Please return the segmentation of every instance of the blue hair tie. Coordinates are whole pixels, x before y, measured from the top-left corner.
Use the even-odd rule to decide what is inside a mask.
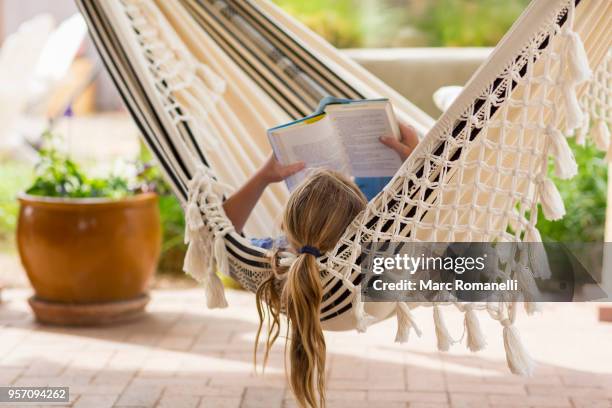
[[[300,248],[299,247],[298,253],[303,254],[308,254],[312,255],[316,257],[320,257],[321,256],[321,252],[315,247],[306,245]]]

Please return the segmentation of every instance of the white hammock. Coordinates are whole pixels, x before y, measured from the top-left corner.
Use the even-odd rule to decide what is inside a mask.
[[[237,234],[222,210],[223,194],[242,183],[264,159],[268,149],[265,133],[266,128],[310,112],[325,93],[340,97],[390,97],[399,117],[424,133],[433,124],[429,117],[267,1],[181,0],[78,0],[101,55],[142,132],[180,198],[186,202],[187,239],[190,243],[184,269],[205,285],[208,307],[224,307],[226,303],[217,270],[229,275],[253,292],[271,273],[269,253]],[[334,249],[319,259],[324,289],[321,318],[325,329],[336,330],[356,328],[363,332],[370,323],[396,314],[398,322],[397,341],[406,341],[411,327],[420,334],[409,311],[416,306],[432,306],[439,349],[446,350],[454,342],[444,324],[439,303],[361,303],[360,244],[373,241],[474,241],[497,242],[541,241],[535,225],[538,202],[547,218],[558,219],[564,215],[563,201],[547,174],[548,155],[554,159],[556,176],[567,179],[576,173],[576,164],[561,129],[567,133],[587,125],[580,103],[598,119],[600,146],[604,146],[610,104],[608,84],[589,86],[605,97],[583,96],[592,68],[600,66],[611,46],[612,6],[608,0],[534,0],[443,116],[434,125],[385,189],[356,217]],[[532,365],[514,329],[518,301],[529,300],[535,270],[537,253],[522,249],[517,256],[506,256],[500,266],[501,277],[518,279],[524,296],[503,302],[482,304],[453,303],[464,314],[468,346],[473,352],[485,346],[474,310],[484,310],[502,324],[509,367],[514,373],[529,374]],[[281,210],[288,192],[278,185],[263,198],[248,231],[267,234]],[[292,254],[284,254],[284,264],[292,262]],[[526,302],[526,310],[533,311],[534,303]],[[597,73],[609,81],[609,71]]]

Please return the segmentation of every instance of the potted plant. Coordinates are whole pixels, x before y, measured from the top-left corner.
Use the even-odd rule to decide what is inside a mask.
[[[150,179],[151,167],[140,165],[132,177],[113,175],[107,178],[88,177],[74,161],[54,147],[55,138],[47,132],[39,152],[40,160],[36,167],[34,183],[18,197],[20,205],[17,229],[17,244],[22,263],[35,292],[29,301],[38,321],[66,325],[88,325],[109,323],[133,318],[142,314],[148,301],[147,286],[156,268],[161,246],[161,230],[157,196],[153,191]]]

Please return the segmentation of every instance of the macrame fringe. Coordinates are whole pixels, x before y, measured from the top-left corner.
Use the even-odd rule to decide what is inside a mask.
[[[408,341],[409,337],[410,329],[414,329],[417,336],[421,337],[421,331],[414,321],[412,314],[408,305],[402,302],[398,302],[396,305],[397,329],[395,340],[396,343],[404,343]]]
[[[606,159],[608,162],[612,162],[612,145],[611,140],[610,130],[605,120],[601,119],[598,119],[597,122],[591,132],[592,137],[594,142],[596,146],[599,150],[607,152]]]
[[[583,121],[583,112],[577,97],[574,83],[567,82],[562,85],[562,91],[565,108],[565,120],[566,126],[565,131],[569,134],[582,125]]]
[[[352,307],[356,321],[356,330],[361,333],[366,332],[369,325],[373,322],[374,318],[365,312],[365,305],[362,300],[361,291],[361,285],[355,286],[353,294]]]
[[[502,321],[503,327],[503,337],[506,356],[508,366],[512,373],[523,376],[531,376],[535,365],[533,361],[522,343],[516,327],[508,320]]]
[[[550,265],[548,261],[548,257],[543,243],[539,242],[530,242],[528,252],[529,250],[529,265],[534,277],[546,280],[551,278],[551,274]]]
[[[569,79],[576,84],[586,81],[592,77],[592,71],[589,65],[588,57],[583,43],[579,35],[574,31],[570,30],[566,32],[566,52],[565,56],[566,60],[566,66],[568,70]]]
[[[210,308],[224,308],[228,306],[225,296],[224,287],[220,278],[217,274],[217,270],[229,277],[229,267],[227,259],[227,253],[224,238],[222,235],[218,235],[214,240],[213,248],[214,252],[214,257],[209,268],[207,278],[204,282],[204,288],[206,293],[207,307]]]
[[[187,205],[185,213],[186,230],[185,241],[186,244],[189,243],[189,231],[194,231],[198,230],[204,226],[204,222],[199,208],[195,200],[191,200]]]
[[[223,308],[228,306],[225,296],[223,284],[217,273],[217,269],[229,276],[229,269],[223,235],[219,234],[211,245],[207,244],[202,234],[206,232],[202,214],[199,207],[198,202],[202,187],[202,183],[206,176],[204,171],[200,169],[189,183],[189,196],[185,213],[185,242],[188,246],[182,269],[203,285],[208,308]]]
[[[532,272],[535,277],[543,279],[550,279],[551,275],[550,265],[548,261],[548,257],[539,231],[536,226],[529,226],[526,232],[524,240],[528,247],[529,264]]]
[[[214,253],[217,266],[219,272],[227,276],[230,276],[228,259],[228,255],[225,243],[224,235],[219,234],[214,241]]]
[[[515,277],[521,290],[525,302],[533,302],[536,298],[536,296],[539,291],[532,272],[528,266],[523,265],[519,265],[516,271]]]
[[[200,236],[201,231],[198,230],[189,232],[189,242],[183,266],[183,270],[203,285],[207,306],[209,308],[224,308],[228,306],[225,296],[223,283],[217,274],[217,268],[221,269],[222,272],[227,273],[223,268],[223,261],[227,262],[227,256],[219,252],[217,248],[219,241],[224,247],[223,238],[215,239],[214,250],[215,253],[213,257],[212,251],[206,251],[204,240]]]
[[[186,253],[183,264],[183,271],[190,275],[199,282],[204,281],[206,273],[205,271],[206,261],[206,256],[202,246],[203,244],[197,234],[186,234],[186,240],[189,244]]]
[[[590,117],[588,113],[583,111],[583,121],[577,133],[576,132],[575,140],[576,144],[580,146],[584,146],[586,143],[586,138],[589,131],[590,119]]]
[[[495,247],[498,259],[503,264],[508,264],[511,259],[514,255],[514,246],[508,243],[498,243]]]
[[[204,287],[207,306],[209,309],[218,308],[226,308],[228,305],[225,295],[223,283],[215,271],[211,269],[202,282]]]
[[[544,178],[540,184],[540,201],[545,218],[552,221],[560,219],[565,215],[565,209],[563,201],[560,194],[552,180]]]
[[[466,345],[470,351],[475,352],[482,350],[486,347],[486,340],[482,332],[478,318],[476,314],[471,305],[466,305],[464,315],[464,323],[466,331]]]
[[[530,243],[535,242],[542,242],[542,238],[540,233],[536,226],[531,226],[527,228],[523,242],[526,242]]]
[[[524,309],[528,315],[532,315],[538,312],[541,312],[541,308],[539,303],[537,302],[527,302],[527,301],[523,303],[524,305]]]
[[[577,173],[577,165],[573,153],[568,144],[566,137],[557,129],[549,125],[546,130],[550,142],[553,148],[553,155],[555,166],[555,175],[562,179],[568,179],[574,177]]]
[[[588,58],[582,41],[577,33],[568,29],[565,33],[566,40],[565,44],[564,63],[566,70],[562,88],[566,110],[565,114],[566,126],[566,132],[569,133],[582,126],[584,119],[584,115],[576,94],[576,85],[577,85],[592,77],[592,72],[589,66]]]
[[[449,333],[445,323],[440,309],[438,305],[434,305],[433,311],[433,315],[434,321],[437,340],[437,344],[438,350],[443,351],[449,351],[450,347],[454,342]]]
[[[593,128],[591,134],[593,141],[595,145],[599,150],[607,152],[610,147],[610,132],[605,120],[599,119]]]

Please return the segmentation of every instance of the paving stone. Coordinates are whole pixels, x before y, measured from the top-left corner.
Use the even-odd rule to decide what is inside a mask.
[[[239,408],[242,401],[242,397],[203,397],[198,408]]]
[[[262,388],[248,387],[245,391],[240,408],[282,408],[284,397],[284,390],[273,388]]]
[[[377,402],[382,401],[392,401],[415,402],[425,402],[446,403],[448,400],[447,394],[440,392],[414,392],[402,391],[404,392],[396,391],[373,391],[369,390],[367,395],[368,400]]]
[[[73,406],[75,408],[112,408],[118,396],[116,395],[108,394],[106,395],[81,395]]]
[[[254,374],[252,349],[258,321],[252,295],[245,292],[228,291],[229,309],[208,311],[199,290],[155,291],[148,316],[137,322],[101,328],[52,328],[38,325],[32,319],[26,303],[28,291],[5,290],[5,301],[0,308],[0,385],[33,386],[70,386],[71,404],[77,407],[114,407],[295,408],[296,404],[287,386],[284,370],[284,342],[281,338],[273,348],[265,375]],[[511,375],[507,369],[498,324],[482,317],[481,325],[489,340],[489,347],[481,353],[464,352],[459,345],[446,354],[435,351],[435,337],[425,335],[433,332],[430,310],[414,309],[415,318],[422,324],[423,338],[412,337],[408,345],[393,345],[394,318],[373,326],[363,335],[347,332],[327,332],[328,408],[473,408],[544,407],[587,408],[612,407],[612,351],[607,345],[612,344],[612,326],[596,322],[596,305],[547,305],[544,312],[531,319],[519,319],[523,341],[539,364],[532,378]],[[462,316],[449,313],[445,315],[448,327],[462,327]],[[580,328],[574,336],[566,336],[568,324]]]
[[[541,396],[536,396],[532,395],[526,396],[496,395],[489,395],[488,398],[491,405],[501,406],[505,407],[510,406],[519,406],[526,407],[530,406],[549,407],[553,407],[557,408],[562,407],[572,407],[569,398],[552,394],[551,395]]]
[[[151,386],[138,385],[134,386],[129,386],[120,396],[116,404],[119,406],[140,406],[151,407],[155,405],[160,398],[163,388],[162,386]]]
[[[200,397],[191,395],[164,395],[161,399],[157,405],[157,407],[162,408],[197,408],[200,403]]]
[[[602,398],[597,398],[585,396],[586,397],[572,397],[570,398],[575,408],[612,408],[612,399]]]

